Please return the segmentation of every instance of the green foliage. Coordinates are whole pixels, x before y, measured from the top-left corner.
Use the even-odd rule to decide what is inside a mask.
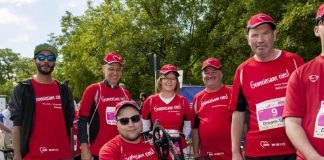
[[[13,53],[11,49],[0,49],[0,84],[5,84],[7,80],[15,80],[15,74],[14,74],[16,70],[15,69],[15,64],[14,62],[18,61],[19,57],[18,57],[19,55],[15,53]]]
[[[0,95],[7,95],[9,98],[14,86],[17,82],[25,79],[32,76],[33,75],[35,68],[34,70],[33,60],[28,58],[22,58],[19,53],[15,53],[10,49],[5,48],[7,49],[0,49]]]
[[[144,91],[148,94],[154,93],[154,74],[149,69],[148,58],[149,54],[157,54],[161,59],[161,64],[171,63],[184,71],[184,84],[202,85],[201,76],[201,64],[207,57],[214,57],[223,61],[224,83],[231,84],[236,67],[253,54],[246,41],[246,22],[253,15],[261,12],[270,14],[277,25],[277,39],[276,48],[298,53],[307,61],[316,56],[320,51],[320,42],[313,34],[314,19],[319,2],[315,0],[289,0],[285,1],[269,0],[265,1],[245,0],[219,0],[215,1],[211,0],[198,1],[193,0],[106,0],[100,5],[94,8],[90,2],[88,9],[83,16],[74,16],[67,11],[61,22],[63,35],[51,35],[51,42],[61,48],[62,59],[58,65],[54,75],[63,80],[69,80],[76,100],[80,100],[84,90],[89,84],[97,82],[104,78],[101,68],[102,57],[110,51],[117,51],[124,59],[124,70],[122,81],[133,94],[134,99],[137,99],[140,92]]]

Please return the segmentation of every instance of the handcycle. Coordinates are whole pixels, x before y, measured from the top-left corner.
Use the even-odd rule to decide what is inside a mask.
[[[185,156],[184,155],[180,137],[178,136],[170,136],[170,135],[174,134],[169,132],[159,125],[159,120],[157,119],[154,124],[152,130],[147,131],[141,133],[144,138],[145,141],[153,139],[153,143],[155,148],[155,150],[159,158],[159,160],[167,160],[171,157],[174,160],[185,160]],[[205,154],[204,158],[205,160],[209,160],[209,156]],[[178,143],[178,146],[175,145],[175,143]]]

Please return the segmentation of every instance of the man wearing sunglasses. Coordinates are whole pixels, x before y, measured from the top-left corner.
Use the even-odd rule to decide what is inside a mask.
[[[72,146],[73,148],[72,137],[72,128],[74,113],[74,105],[71,91],[66,84],[62,84],[53,78],[51,74],[54,69],[58,50],[53,46],[45,43],[37,46],[34,51],[34,62],[37,68],[36,76],[32,78],[18,83],[13,92],[9,103],[11,114],[11,119],[14,125],[13,131],[14,160],[29,159],[67,159],[73,157]]]
[[[111,140],[105,144],[104,144],[99,153],[99,160],[118,160],[123,159],[152,160],[158,160],[158,158],[154,148],[153,144],[149,142],[144,142],[144,141],[140,134],[143,128],[140,113],[140,109],[134,101],[121,101],[116,106],[115,115],[117,123],[117,127],[119,134]]]
[[[317,11],[316,22],[314,29],[315,36],[320,38],[321,45],[322,47],[321,54],[299,68],[294,72],[289,80],[288,84],[285,107],[283,115],[285,118],[286,132],[291,141],[297,149],[297,160],[324,160],[324,4],[321,4]]]

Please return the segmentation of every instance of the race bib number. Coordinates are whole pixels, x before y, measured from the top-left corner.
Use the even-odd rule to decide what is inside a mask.
[[[279,98],[273,99],[256,104],[256,110],[257,118],[259,129],[260,131],[272,129],[277,128],[284,127],[284,123],[282,117],[284,106],[285,97],[283,97]]]
[[[320,138],[324,139],[324,101],[321,101],[321,107],[318,114],[317,115],[315,125],[314,137],[319,138]]]
[[[116,121],[114,113],[115,113],[115,107],[106,107],[106,120],[107,124],[112,125],[116,125]]]

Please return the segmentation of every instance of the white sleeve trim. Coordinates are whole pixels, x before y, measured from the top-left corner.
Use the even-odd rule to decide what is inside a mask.
[[[143,128],[143,132],[150,130],[151,124],[151,122],[149,118],[148,120],[142,119]]]
[[[191,121],[184,121],[184,124],[182,133],[187,137],[188,137],[191,132]]]

